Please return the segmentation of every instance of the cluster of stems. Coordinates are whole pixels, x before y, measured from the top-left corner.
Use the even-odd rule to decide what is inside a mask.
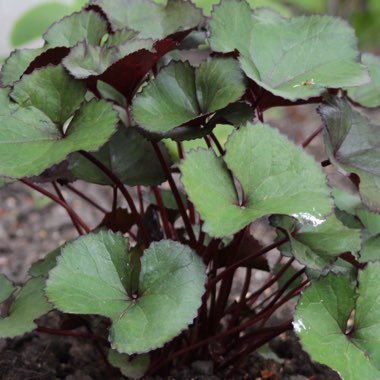
[[[159,146],[155,141],[151,143],[161,165],[177,205],[182,222],[181,228],[175,227],[168,216],[168,211],[164,205],[160,186],[151,186],[150,188],[155,198],[163,232],[165,239],[178,240],[192,247],[203,260],[207,267],[208,277],[206,288],[198,315],[189,329],[160,349],[153,352],[149,375],[164,371],[174,363],[187,363],[200,358],[213,360],[217,367],[222,368],[240,363],[250,353],[280,334],[292,329],[292,321],[288,320],[276,326],[269,326],[268,321],[281,306],[298,296],[309,282],[305,274],[305,269],[301,268],[281,286],[277,286],[278,282],[292,266],[295,258],[286,258],[277,253],[278,263],[282,268],[275,274],[269,273],[257,291],[250,292],[254,269],[247,264],[253,260],[269,253],[288,241],[288,237],[281,239],[242,258],[238,257],[239,248],[245,236],[250,233],[249,226],[235,234],[229,247],[229,257],[221,268],[219,252],[222,240],[213,237],[205,244],[206,235],[202,229],[203,223],[191,202],[185,206],[172,169],[167,163]],[[22,179],[21,182],[51,199],[65,209],[79,235],[83,235],[91,232],[91,228],[69,204],[63,195],[62,188],[67,189],[103,214],[115,214],[118,206],[118,194],[123,195],[136,224],[127,233],[131,240],[148,247],[151,240],[143,219],[146,207],[142,186],[136,186],[134,195],[110,169],[88,152],[82,151],[81,154],[95,165],[112,181],[112,204],[109,211],[69,183],[51,182],[54,193],[27,179]],[[109,343],[105,338],[95,335],[87,323],[85,332],[62,329],[55,329],[39,326],[37,332],[89,339],[95,343],[101,355],[105,359],[103,346],[109,347]],[[240,267],[245,267],[245,277],[238,295],[232,293],[233,284],[236,279],[236,272]],[[214,134],[212,133],[204,138],[208,146],[224,156],[224,149]],[[323,129],[319,128],[303,142],[302,145],[305,149]],[[177,143],[179,158],[185,158],[185,153],[182,143]],[[258,117],[263,120],[262,112],[258,112]],[[179,231],[184,228],[185,234]]]

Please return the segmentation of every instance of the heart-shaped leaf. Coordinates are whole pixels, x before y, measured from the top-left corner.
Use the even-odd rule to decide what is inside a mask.
[[[286,233],[289,238],[289,243],[282,246],[280,251],[292,253],[297,260],[311,269],[316,270],[322,270],[336,260],[337,256],[343,253],[348,252],[355,254],[361,249],[361,241],[360,230],[351,229],[345,226],[333,214],[322,223],[316,226],[306,224],[298,227],[296,223],[284,223],[283,219],[286,219],[290,217],[277,217],[280,221],[277,220],[276,226],[281,225],[282,229],[286,231]],[[292,234],[297,228],[297,233],[294,237]]]
[[[324,141],[325,141],[326,151],[331,162],[339,168],[349,173],[356,173],[360,178],[360,183],[359,187],[362,198],[366,205],[375,211],[380,211],[380,198],[379,194],[380,184],[380,127],[373,125],[366,116],[351,107],[347,100],[335,97],[329,99],[326,103],[319,107],[319,112],[324,122],[325,126]]]
[[[120,127],[116,133],[111,138],[100,150],[93,155],[112,171],[122,182],[130,186],[141,185],[156,185],[165,181],[166,177],[150,142],[143,137],[135,128]],[[112,181],[92,163],[85,158],[78,154],[74,154],[70,159],[70,169],[76,178],[82,179],[88,182],[104,185],[113,185]],[[166,152],[165,147],[161,145],[161,150],[164,154],[168,165],[172,165],[169,156]]]
[[[201,116],[208,115],[220,109],[237,100],[243,95],[245,88],[243,76],[238,64],[235,60],[227,58],[214,58],[201,63],[200,68],[193,68],[188,63],[172,62],[166,67],[162,69],[156,78],[145,87],[141,93],[137,95],[133,103],[133,112],[134,118],[138,125],[150,133],[161,137],[170,135],[173,129]],[[196,133],[201,128],[188,127]]]
[[[141,259],[141,269],[137,296],[130,297],[126,290],[131,279],[130,254],[128,250],[128,240],[121,235],[108,232],[101,232],[96,234],[89,234],[64,247],[56,267],[51,271],[46,290],[49,300],[60,310],[71,313],[86,314],[97,314],[109,317],[113,322],[110,333],[111,344],[117,351],[130,354],[147,352],[164,344],[176,336],[192,322],[201,303],[201,297],[204,291],[205,275],[205,268],[200,258],[189,248],[173,241],[162,241],[152,244],[144,253]]]
[[[321,278],[311,285],[301,296],[296,312],[294,326],[303,346],[313,359],[331,367],[337,371],[344,380],[369,379],[376,379],[380,377],[380,346],[379,342],[380,330],[380,310],[377,306],[379,301],[380,273],[380,263],[369,263],[365,270],[359,272],[358,282],[353,281],[347,276],[330,274]],[[354,312],[353,322],[351,317]]]
[[[44,170],[65,159],[68,154],[84,149],[88,151],[95,150],[105,143],[114,132],[117,119],[117,115],[110,104],[104,101],[93,100],[85,104],[77,111],[83,99],[84,89],[80,83],[73,79],[60,67],[47,67],[23,78],[15,87],[11,96],[22,104],[13,103],[9,98],[9,89],[0,89],[0,143],[2,147],[0,151],[0,175],[17,178],[39,174]],[[69,123],[65,122],[72,115],[73,119]]]
[[[189,1],[175,0],[169,1],[166,6],[147,0],[115,0],[111,1],[103,0],[92,0],[90,4],[98,5],[104,12],[111,23],[114,29],[128,28],[139,32],[142,38],[148,38],[161,39],[176,32],[188,30],[196,27],[202,22],[203,18],[201,10],[195,7]]]
[[[8,316],[0,319],[0,337],[6,338],[10,338],[22,335],[35,329],[36,326],[34,322],[35,320],[52,310],[52,306],[48,302],[43,292],[43,289],[45,285],[45,279],[41,277],[37,277],[29,280],[17,293],[13,302],[10,308]]]
[[[331,211],[331,203],[325,178],[318,164],[309,156],[268,125],[259,123],[255,125],[250,124],[232,133],[226,145],[227,152],[223,158],[216,156],[213,152],[202,149],[189,152],[181,165],[182,181],[189,196],[195,205],[205,223],[204,228],[210,235],[220,237],[235,233],[253,221],[263,216],[273,214],[283,214],[292,215],[302,221],[306,221],[315,225],[320,224]],[[240,202],[231,173],[240,183],[244,197]]]
[[[84,40],[93,45],[97,45],[100,44],[102,37],[107,33],[108,29],[107,21],[97,12],[90,10],[83,10],[83,11],[72,14],[51,25],[48,30],[44,33],[43,38],[50,47],[62,46],[60,47],[72,47]]]
[[[14,85],[11,95],[12,99],[25,108],[33,107],[43,112],[54,123],[62,130],[65,122],[79,109],[84,97],[86,90],[85,84],[70,77],[62,66],[51,66],[38,70],[29,75],[24,75],[22,79]]]
[[[364,65],[360,64],[360,54],[358,50],[354,30],[345,22],[339,19],[328,16],[295,17],[288,20],[274,15],[270,17],[252,13],[247,3],[236,0],[228,0],[215,7],[210,24],[211,33],[210,42],[213,51],[228,52],[238,50],[243,71],[255,82],[273,94],[289,100],[306,99],[320,95],[328,88],[335,88],[357,86],[367,83],[370,79]]]
[[[363,63],[367,66],[371,78],[371,82],[367,84],[357,87],[348,88],[347,91],[348,95],[352,100],[361,105],[365,107],[376,107],[380,106],[380,85],[379,87],[380,79],[380,57],[368,53],[362,55],[362,59]]]

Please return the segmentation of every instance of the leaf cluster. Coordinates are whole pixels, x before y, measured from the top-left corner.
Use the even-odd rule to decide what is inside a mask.
[[[5,183],[16,180],[44,194],[66,210],[80,237],[61,246],[31,267],[27,283],[17,289],[4,276],[0,276],[0,301],[11,305],[7,314],[0,321],[0,336],[13,337],[35,330],[65,335],[75,334],[66,324],[53,329],[38,325],[37,319],[54,309],[66,315],[81,315],[82,325],[95,330],[99,319],[110,328],[108,337],[89,334],[90,339],[102,342],[107,348],[109,362],[131,379],[166,370],[167,365],[199,359],[213,360],[221,368],[239,363],[245,356],[283,332],[294,328],[311,357],[334,368],[344,379],[379,378],[380,368],[379,330],[380,316],[376,309],[380,268],[380,128],[359,109],[380,106],[379,57],[359,52],[354,30],[342,19],[318,15],[286,18],[272,10],[251,7],[247,1],[225,0],[214,6],[209,18],[190,1],[170,0],[163,5],[148,0],[93,0],[82,9],[51,25],[43,35],[44,45],[37,49],[20,49],[13,52],[2,67],[0,95],[0,174]],[[265,111],[278,106],[290,106],[315,103],[323,125],[300,146],[263,120]],[[109,211],[72,186],[78,180],[109,188],[114,198]],[[61,187],[74,192],[103,214],[99,220],[87,223],[63,197]],[[327,160],[319,163],[306,151],[313,138],[323,132]],[[283,304],[299,298],[294,318],[274,325],[271,318]],[[264,245],[250,227],[257,222],[275,232],[269,245]],[[338,172],[352,182],[350,190],[331,186],[329,174]],[[266,279],[257,285],[254,271],[266,271]],[[245,280],[238,284],[242,272]]]

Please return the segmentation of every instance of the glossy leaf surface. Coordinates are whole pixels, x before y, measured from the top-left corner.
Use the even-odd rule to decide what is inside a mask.
[[[292,215],[299,219],[314,224],[322,223],[331,210],[331,203],[325,178],[320,169],[313,159],[268,125],[259,123],[255,125],[250,124],[232,133],[226,145],[227,152],[223,159],[216,156],[213,152],[202,149],[189,152],[181,166],[182,181],[189,196],[195,205],[205,223],[203,228],[212,236],[223,236],[235,233],[253,221],[263,216],[273,214],[283,214]],[[241,185],[244,195],[243,203],[240,203],[237,190],[232,179],[229,169]]]

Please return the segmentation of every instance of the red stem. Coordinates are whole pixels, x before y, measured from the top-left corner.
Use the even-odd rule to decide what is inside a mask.
[[[91,230],[75,211],[66,203],[64,202],[58,197],[43,188],[39,186],[27,179],[20,179],[20,183],[21,182],[37,191],[42,194],[53,200],[55,202],[65,208],[69,215],[73,217],[81,226],[85,231],[88,234]]]
[[[93,200],[91,199],[80,191],[75,188],[72,185],[68,184],[63,185],[68,188],[71,191],[83,199],[96,208],[100,211],[106,214],[108,212],[105,209]]]
[[[211,288],[212,287],[223,278],[246,262],[256,257],[258,257],[285,243],[289,241],[289,237],[286,237],[266,247],[259,251],[245,257],[231,265],[214,278],[207,286],[207,288]]]
[[[67,205],[68,204],[63,195],[56,182],[57,181],[53,181],[52,184],[57,194],[57,195],[61,200],[63,202]],[[69,213],[68,214],[72,222],[78,233],[78,234],[82,236],[84,234],[79,224],[75,218]]]
[[[216,147],[222,157],[225,153],[225,151],[217,138],[213,132],[211,132],[210,135],[211,138]]]
[[[172,239],[172,237],[168,216],[166,210],[164,206],[160,191],[158,187],[156,186],[151,186],[151,188],[155,196],[156,200],[160,213],[163,226],[165,233],[167,239]]]
[[[156,142],[152,141],[152,145],[163,169],[174,197],[176,201],[177,205],[185,226],[188,235],[191,243],[195,248],[196,244],[196,239],[193,231],[192,226],[187,214],[186,209],[180,195],[179,191],[172,175],[159,146]]]
[[[144,213],[144,202],[143,198],[142,189],[140,185],[137,185],[136,189],[138,198],[139,200],[140,214],[143,215]]]
[[[144,242],[146,246],[149,246],[149,238],[144,226],[141,216],[138,212],[134,203],[133,199],[124,185],[118,177],[108,168],[101,162],[88,152],[84,151],[80,151],[81,154],[101,170],[117,187],[120,190],[127,202],[139,228]]]
[[[321,126],[309,136],[306,138],[302,144],[302,147],[305,148],[314,140],[314,138],[318,136],[323,130],[323,126]]]

